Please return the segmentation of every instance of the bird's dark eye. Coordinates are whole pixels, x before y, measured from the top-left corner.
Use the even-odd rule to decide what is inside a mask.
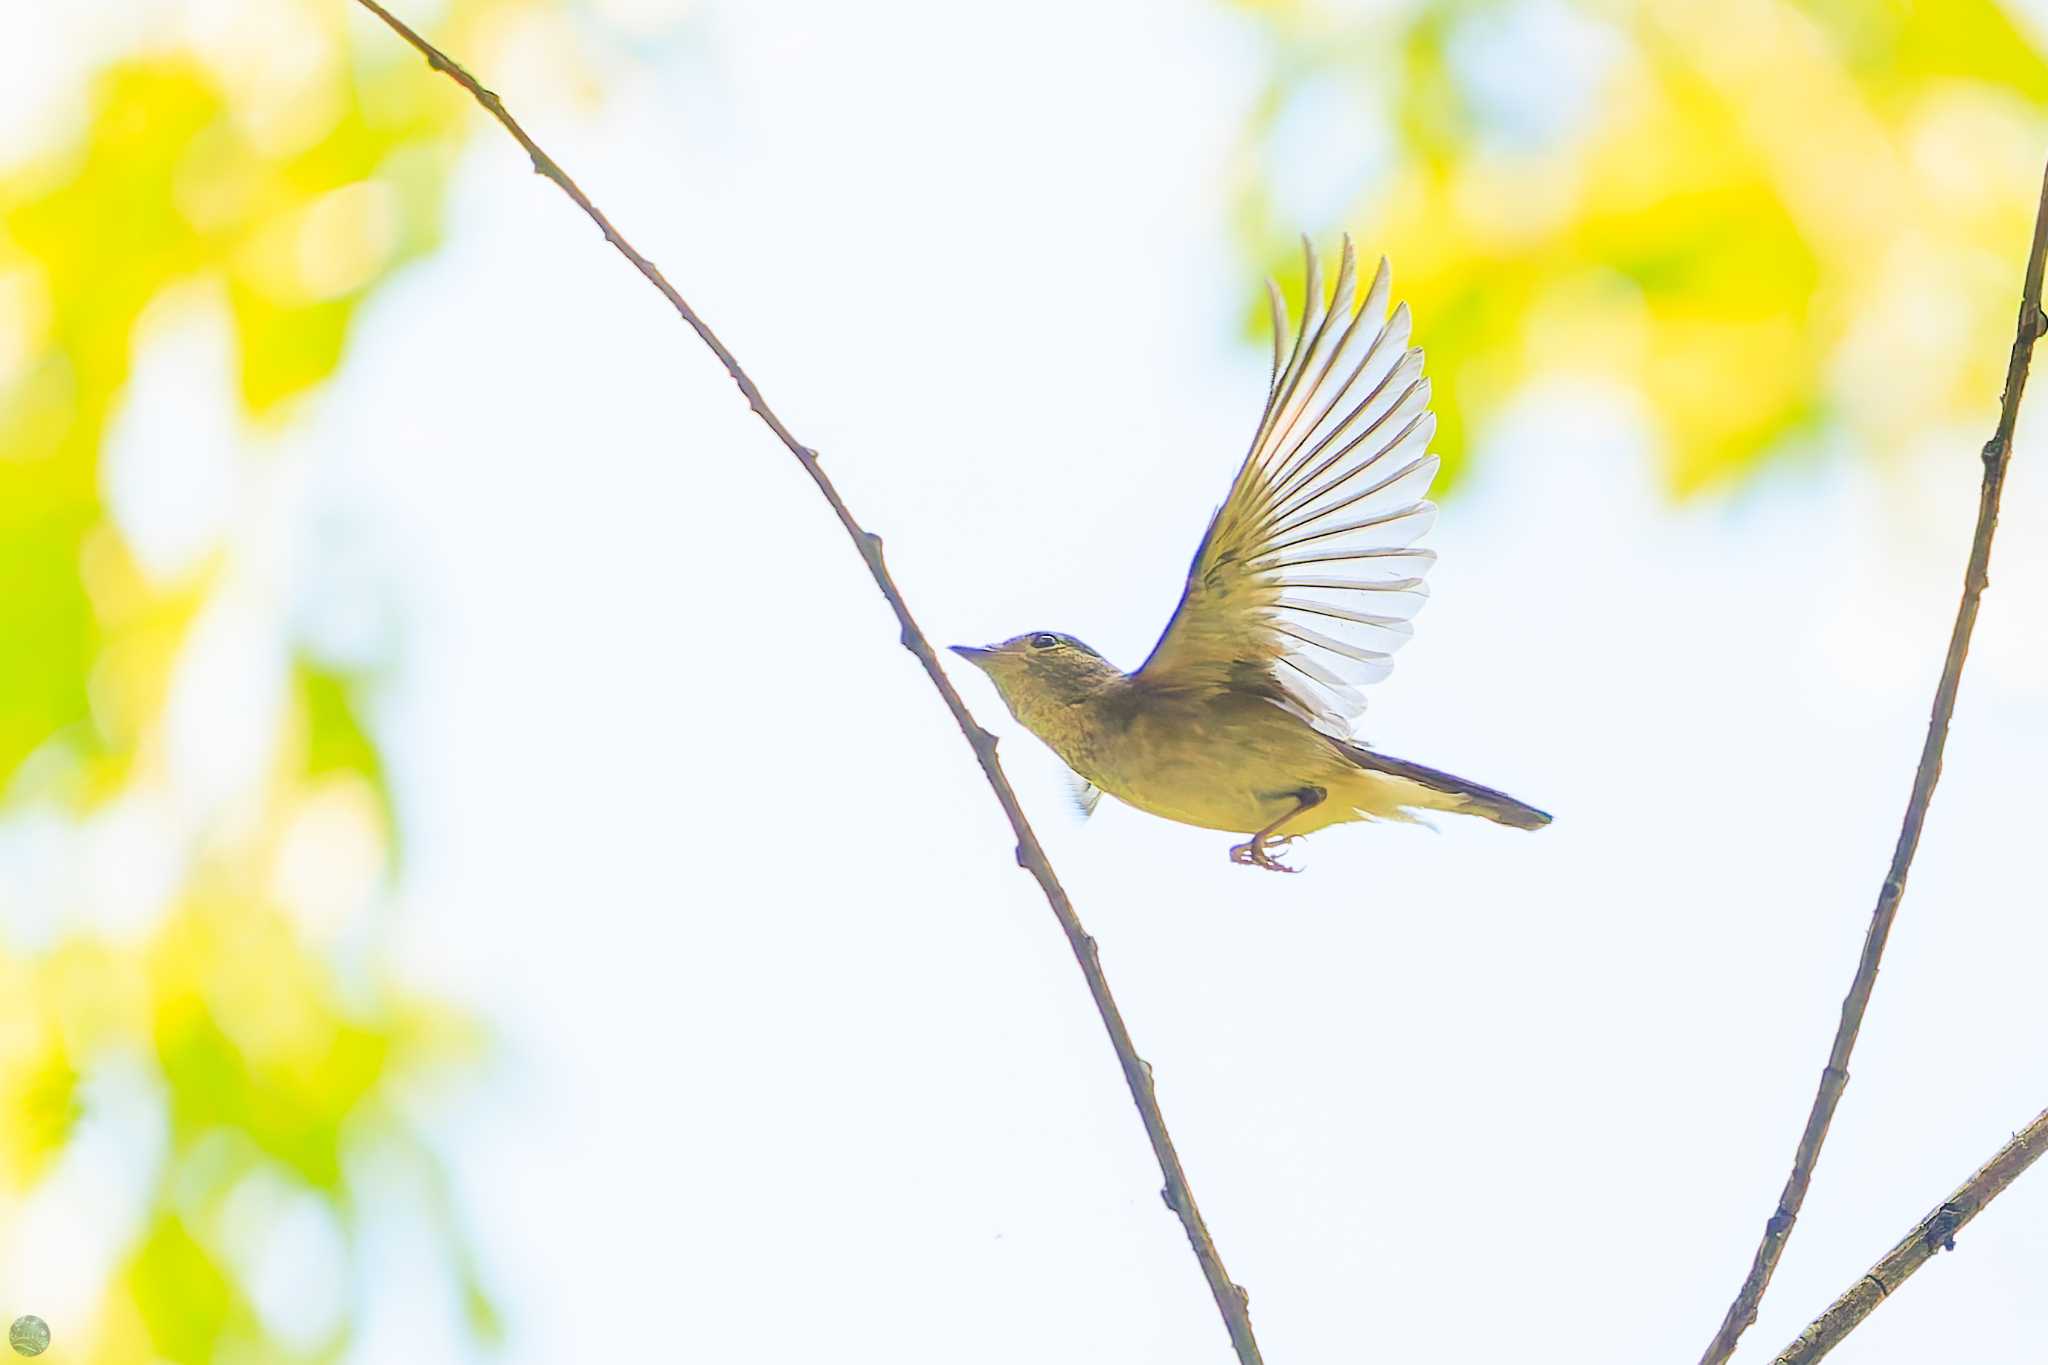
[[[1060,643],[1059,637],[1050,633],[1039,633],[1031,636],[1030,643],[1035,649],[1049,649],[1057,647]]]

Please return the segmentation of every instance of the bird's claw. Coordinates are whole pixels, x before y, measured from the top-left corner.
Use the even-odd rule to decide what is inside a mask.
[[[1255,866],[1275,872],[1294,873],[1300,869],[1287,866],[1271,856],[1270,849],[1284,847],[1292,842],[1295,836],[1286,835],[1269,838],[1255,837],[1243,844],[1233,846],[1230,850],[1231,860],[1238,865]]]

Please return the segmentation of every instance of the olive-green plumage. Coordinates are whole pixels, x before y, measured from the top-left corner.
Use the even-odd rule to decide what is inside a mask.
[[[1540,828],[1550,817],[1498,791],[1367,749],[1349,736],[1365,701],[1356,688],[1384,678],[1424,599],[1432,551],[1414,548],[1436,511],[1423,497],[1438,465],[1426,449],[1435,429],[1420,351],[1407,346],[1410,324],[1405,304],[1386,317],[1388,274],[1384,260],[1363,300],[1355,305],[1355,258],[1347,238],[1332,306],[1325,308],[1313,251],[1303,321],[1287,354],[1285,308],[1272,286],[1276,364],[1269,398],[1253,447],[1196,553],[1180,605],[1148,661],[1128,675],[1068,635],[1036,631],[987,648],[954,647],[988,674],[1014,716],[1049,745],[1090,786],[1166,819],[1253,836],[1231,850],[1233,860],[1283,871],[1270,847],[1336,823],[1362,819],[1412,820],[1416,810],[1475,814],[1520,828]]]

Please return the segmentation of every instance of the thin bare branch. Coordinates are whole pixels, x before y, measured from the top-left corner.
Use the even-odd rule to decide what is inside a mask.
[[[1997,430],[1982,452],[1983,476],[1976,527],[1961,598],[1901,829],[1813,1103],[1796,1149],[1791,1171],[1743,1284],[1701,1360],[1701,1365],[1725,1365],[1742,1333],[1756,1320],[1758,1306],[1795,1225],[1833,1116],[1850,1076],[1847,1069],[1937,782],[1963,668],[1988,576],[1988,563],[2019,407],[2035,342],[2048,328],[2041,306],[2044,258],[2048,258],[2048,177],[2044,179]]]
[[[976,723],[949,680],[885,564],[881,537],[861,527],[822,468],[816,452],[798,441],[775,414],[737,360],[661,272],[620,234],[606,216],[508,112],[498,96],[375,0],[357,0],[426,58],[427,63],[461,85],[526,151],[536,172],[554,183],[593,221],[608,242],[653,285],[718,358],[753,410],[801,464],[835,514],[898,620],[901,643],[916,657],[971,746],[989,784],[1017,838],[1016,861],[1037,880],[1081,968],[1164,1177],[1163,1198],[1181,1220],[1241,1365],[1254,1365],[1262,1359],[1249,1321],[1247,1293],[1230,1279],[1199,1210],[1157,1101],[1150,1065],[1139,1057],[1102,969],[1095,940],[1086,931],[1031,828],[996,756],[997,738]]]
[[[1775,1359],[1775,1365],[1811,1365],[1826,1355],[1919,1268],[1942,1250],[1954,1250],[1954,1236],[2048,1149],[2048,1111],[2044,1111],[1943,1202],[1923,1219],[1886,1255],[1818,1317]]]

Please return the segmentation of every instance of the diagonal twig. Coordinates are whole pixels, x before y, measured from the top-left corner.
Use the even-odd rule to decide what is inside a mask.
[[[1954,1236],[2044,1153],[2048,1153],[2048,1111],[2043,1111],[1933,1211],[1919,1221],[1887,1255],[1845,1292],[1776,1357],[1774,1365],[1809,1365],[1825,1356],[1938,1251],[1954,1249]]]
[[[898,620],[901,643],[917,658],[974,751],[987,780],[1017,838],[1016,861],[1036,879],[1069,942],[1111,1042],[1163,1176],[1165,1201],[1180,1219],[1242,1365],[1258,1365],[1261,1357],[1249,1320],[1247,1294],[1230,1279],[1200,1213],[1157,1101],[1151,1067],[1138,1055],[1102,969],[1095,940],[1085,930],[1032,829],[996,755],[997,738],[976,723],[952,685],[884,563],[881,538],[860,526],[821,466],[816,452],[800,443],[784,425],[730,351],[648,258],[639,253],[562,169],[511,116],[497,95],[375,0],[357,0],[423,56],[430,66],[460,84],[526,151],[536,172],[554,183],[599,228],[606,240],[653,285],[718,358],[753,410],[800,463],[838,519]]]
[[[2041,306],[2044,258],[2048,258],[2048,177],[2044,179],[1997,429],[1982,451],[1983,475],[1977,521],[1961,598],[1901,829],[1813,1103],[1796,1149],[1789,1177],[1756,1251],[1750,1270],[1701,1360],[1701,1365],[1725,1365],[1742,1333],[1756,1320],[1758,1307],[1795,1224],[1833,1116],[1849,1078],[1847,1069],[1938,779],[1962,671],[1988,576],[1988,562],[2020,403],[2035,342],[2048,328]]]

